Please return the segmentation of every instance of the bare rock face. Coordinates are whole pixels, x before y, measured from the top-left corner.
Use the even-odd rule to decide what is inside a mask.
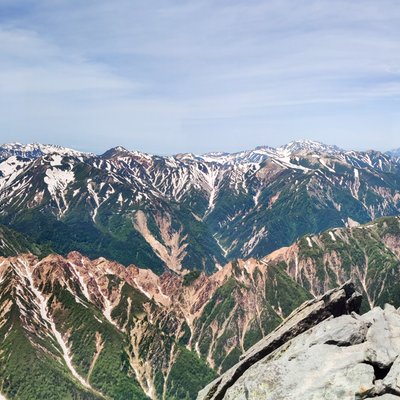
[[[236,366],[199,393],[198,400],[220,399],[229,400],[322,400],[352,400],[373,398],[385,400],[400,399],[400,311],[389,305],[382,309],[378,307],[361,316],[355,313],[359,304],[359,295],[355,293],[352,284],[348,283],[343,286],[301,306],[273,332],[253,347]]]
[[[269,399],[273,400],[288,399],[354,399],[355,394],[372,393],[374,389],[375,372],[373,361],[367,362],[367,338],[373,324],[368,319],[379,318],[374,314],[363,318],[351,313],[359,311],[361,296],[356,292],[352,283],[348,282],[342,286],[326,293],[322,296],[305,303],[297,309],[277,328],[245,353],[240,362],[200,392],[197,400],[218,400],[227,399],[234,400]],[[369,360],[374,359],[373,352],[369,351]],[[371,336],[376,340],[379,334],[375,333]],[[383,354],[380,358],[387,364]],[[380,313],[374,309],[373,313]],[[395,336],[389,332],[390,337]]]

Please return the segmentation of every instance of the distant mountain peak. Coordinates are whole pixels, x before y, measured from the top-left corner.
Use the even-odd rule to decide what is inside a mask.
[[[320,153],[335,154],[340,152],[344,152],[346,151],[335,145],[328,145],[318,141],[306,139],[302,139],[300,140],[296,140],[289,143],[281,146],[276,149],[279,153],[284,153],[289,154],[301,152],[315,152]]]
[[[387,153],[384,153],[392,157],[399,158],[400,156],[400,148],[396,148],[398,149],[393,149],[389,151],[385,152]]]
[[[118,146],[111,148],[105,152],[100,156],[103,158],[110,158],[118,156],[130,154],[131,152],[122,146]]]
[[[55,154],[75,156],[92,155],[91,153],[87,153],[79,151],[69,148],[57,145],[47,144],[43,144],[35,142],[33,143],[24,144],[17,142],[12,142],[0,145],[0,159],[7,158],[11,156],[16,156],[30,158],[37,158],[47,154]]]
[[[263,146],[258,146],[254,149],[236,152],[235,153],[219,152],[210,152],[196,157],[206,162],[214,162],[220,164],[230,165],[237,164],[250,164],[259,163],[269,158],[275,158],[277,159],[289,157],[293,154],[298,153],[302,153],[306,154],[311,153],[331,155],[341,153],[345,153],[346,151],[334,145],[327,145],[321,142],[307,139],[303,139],[290,142],[289,143],[276,148],[265,145]]]

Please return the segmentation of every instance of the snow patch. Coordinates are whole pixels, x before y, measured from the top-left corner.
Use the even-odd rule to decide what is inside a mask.
[[[255,206],[258,206],[259,202],[259,200],[261,193],[261,189],[260,191],[259,189],[253,197],[253,201],[254,199]]]
[[[24,162],[20,161],[14,156],[12,156],[0,163],[0,189],[4,187],[9,186],[19,174],[22,170],[22,168],[25,164]]]
[[[282,167],[291,169],[295,169],[300,170],[304,172],[308,172],[311,171],[307,168],[297,164],[294,164],[291,162],[290,155],[287,156],[274,159],[273,160],[274,162]]]
[[[216,235],[218,234],[214,234],[213,236],[217,244],[222,251],[222,252],[225,258],[227,256],[228,252],[228,250],[223,247]]]
[[[219,174],[219,170],[213,168],[209,173],[205,175],[206,180],[209,187],[209,202],[207,210],[204,216],[205,217],[206,216],[214,209],[217,192],[217,179]]]
[[[254,229],[253,231],[253,235],[250,240],[246,242],[242,248],[243,254],[246,256],[248,256],[258,244],[261,240],[267,236],[268,232],[269,231],[265,228],[267,227],[262,227],[258,232],[254,232]]]
[[[50,165],[53,167],[58,166],[62,166],[62,156],[57,154],[53,154],[51,158]]]
[[[319,159],[320,163],[331,172],[334,173],[335,173],[335,170],[328,165],[327,164],[324,159],[320,158]]]
[[[75,177],[73,170],[64,170],[56,168],[50,168],[46,170],[46,176],[44,177],[44,181],[47,185],[48,190],[53,199],[56,203],[58,208],[61,213],[65,213],[67,211],[68,207],[64,192],[67,187],[70,183],[74,181]],[[61,197],[62,203],[60,200]]]

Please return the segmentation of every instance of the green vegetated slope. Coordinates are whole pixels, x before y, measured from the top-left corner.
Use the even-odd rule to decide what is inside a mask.
[[[42,257],[50,253],[50,248],[45,245],[39,245],[30,238],[18,232],[3,225],[0,225],[0,256],[6,257],[26,253],[31,253],[36,255]]]
[[[399,213],[398,195],[400,188],[400,176],[398,170],[382,172],[378,175],[366,168],[355,168],[352,164],[338,161],[335,157],[328,157],[324,159],[334,170],[326,170],[313,156],[298,158],[294,163],[310,170],[296,170],[277,167],[272,161],[266,161],[257,173],[260,178],[266,176],[259,190],[251,193],[257,196],[257,205],[251,204],[250,194],[243,194],[246,198],[245,213],[229,206],[235,203],[234,195],[227,190],[221,194],[220,202],[216,204],[216,209],[207,217],[207,221],[217,230],[216,235],[223,247],[228,250],[227,258],[236,258],[245,256],[262,257],[283,246],[288,246],[300,237],[308,233],[319,233],[331,227],[342,227],[352,220],[363,223],[382,215],[395,215]],[[221,215],[229,209],[229,217]],[[383,208],[384,197],[388,201]],[[232,217],[236,212],[237,218]],[[245,201],[238,199],[239,203]],[[221,226],[221,218],[224,222]]]
[[[40,322],[40,317],[36,320],[39,310],[38,306],[32,303],[32,292],[25,285],[24,278],[10,269],[2,278],[0,286],[0,313],[1,317],[0,324],[0,393],[5,394],[8,399],[16,399],[27,400],[48,398],[52,400],[67,399],[97,400],[103,398],[89,391],[74,378],[63,362],[60,350],[56,341],[51,336],[47,336],[48,327],[45,321]]]
[[[116,295],[122,282],[111,273],[99,278],[99,285],[106,285],[101,289],[94,288],[91,302],[86,298],[79,283],[69,264],[60,257],[52,256],[42,261],[35,269],[27,273],[30,263],[37,263],[36,259],[22,258],[13,260],[2,275],[0,287],[0,333],[0,391],[9,399],[40,399],[44,397],[52,399],[129,399],[136,400],[162,397],[164,381],[161,382],[160,392],[152,392],[153,387],[146,382],[146,367],[151,375],[159,373],[163,374],[168,367],[168,350],[175,346],[173,366],[169,377],[165,395],[167,399],[193,398],[201,387],[216,376],[209,366],[179,343],[173,324],[167,329],[167,323],[161,327],[163,320],[149,326],[149,315],[157,319],[158,307],[139,291],[124,282],[120,299],[109,315],[102,308],[101,302]],[[154,365],[145,366],[153,359]],[[68,366],[68,356],[73,367]],[[142,332],[141,326],[148,326]]]
[[[201,315],[196,321],[191,346],[197,349],[203,359],[207,360],[219,373],[228,369],[238,361],[241,354],[280,324],[285,317],[298,306],[311,297],[309,293],[293,280],[278,266],[273,266],[266,268],[253,260],[246,261],[235,261],[230,264],[229,276],[226,280],[213,294],[207,302]]]
[[[286,250],[273,253],[265,259],[268,263],[279,265],[285,270],[299,283],[306,289],[315,295],[337,286],[346,280],[351,279],[356,283],[358,290],[364,294],[363,308],[365,309],[390,303],[399,308],[400,304],[400,217],[387,217],[362,225],[351,228],[331,229],[319,235],[310,235],[302,238]]]
[[[159,276],[147,270],[123,266],[105,259],[91,260],[75,252],[65,257],[50,255],[40,261],[35,256],[20,256],[1,260],[0,273],[0,392],[10,399],[38,399],[44,396],[53,399],[146,399],[194,399],[199,389],[237,362],[241,354],[276,327],[295,308],[308,299],[351,279],[364,294],[363,310],[388,302],[399,307],[400,217],[386,217],[367,224],[350,228],[335,228],[318,235],[307,235],[292,245],[272,253],[260,261],[253,259],[233,261],[217,272],[208,276],[202,271],[193,271],[184,276],[169,272]]]
[[[241,354],[278,325],[293,309],[311,296],[278,266],[268,267],[254,260],[232,262],[211,277],[196,271],[186,278],[170,273],[160,276],[132,267],[126,268],[121,265],[102,259],[92,261],[74,252],[66,258],[52,254],[40,261],[35,256],[21,256],[2,260],[0,271],[0,392],[10,399],[40,399],[44,396],[53,399],[143,399],[147,398],[172,400],[195,399],[199,390],[236,362]]]
[[[138,186],[122,171],[115,168],[114,174],[98,165],[91,159],[83,160],[72,157],[65,157],[60,165],[53,166],[51,156],[27,162],[26,170],[22,169],[17,179],[23,188],[16,191],[12,185],[3,190],[4,204],[0,207],[5,211],[0,218],[3,223],[31,237],[35,242],[49,246],[61,255],[77,250],[93,258],[101,256],[127,264],[134,263],[139,266],[150,268],[159,273],[166,267],[182,264],[189,268],[199,264],[210,273],[215,267],[215,263],[224,264],[225,260],[209,228],[197,218],[192,211],[178,204],[172,199],[155,196],[149,187]],[[161,257],[154,245],[154,241],[158,242],[163,249],[172,253],[171,257],[178,260],[174,263],[167,257]],[[57,177],[64,175],[69,181],[57,187]],[[144,221],[139,228],[138,223],[139,216]],[[130,174],[136,177],[137,170],[131,170]],[[196,200],[191,199],[190,203],[195,207]],[[17,196],[23,196],[22,205]],[[29,189],[23,184],[29,182]],[[191,196],[198,196],[193,192]],[[178,238],[175,242],[175,234]]]

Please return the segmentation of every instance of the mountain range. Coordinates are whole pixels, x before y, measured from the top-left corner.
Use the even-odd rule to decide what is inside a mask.
[[[151,269],[159,275],[167,269],[179,274],[192,270],[202,270],[210,274],[232,259],[253,257],[261,258],[281,247],[289,245],[305,234],[318,233],[332,227],[351,226],[381,217],[398,214],[400,207],[400,160],[394,156],[375,151],[355,152],[311,141],[298,141],[275,149],[267,146],[236,153],[211,153],[203,155],[184,154],[162,157],[116,147],[99,156],[51,145],[31,145],[11,144],[0,146],[0,223],[28,236],[36,243],[64,255],[71,251],[79,251],[92,258],[103,256],[126,265],[132,264]]]
[[[303,303],[351,280],[363,295],[362,312],[389,303],[399,308],[400,237],[400,162],[395,155],[373,151],[353,152],[311,141],[300,141],[279,148],[263,147],[238,153],[181,154],[168,157],[154,156],[117,147],[99,156],[55,146],[10,144],[0,147],[0,336],[0,395],[8,399],[159,399],[166,400],[195,399],[199,390],[237,363],[252,346],[275,329],[292,311]]]
[[[278,325],[291,310],[310,297],[309,293],[277,267],[265,269],[262,263],[252,260],[232,262],[211,276],[191,273],[184,277],[168,272],[159,277],[149,270],[123,266],[102,258],[93,261],[74,251],[65,257],[53,254],[41,259],[29,254],[0,259],[0,391],[10,399],[38,399],[44,397],[52,399],[107,399],[193,399],[204,385],[235,363],[243,352]]]
[[[148,269],[140,269],[133,265],[127,267],[104,258],[92,260],[76,251],[64,257],[53,253],[41,258],[29,253],[0,258],[0,391],[9,399],[39,399],[45,396],[51,399],[194,399],[201,388],[239,361],[241,355],[274,329],[300,304],[352,278],[364,298],[361,308],[365,310],[388,303],[400,306],[399,287],[400,255],[400,217],[386,217],[373,223],[351,228],[336,228],[318,235],[305,236],[289,247],[280,249],[260,260],[252,259],[232,261],[210,276],[203,271],[193,271],[183,276],[167,270],[160,276]]]

